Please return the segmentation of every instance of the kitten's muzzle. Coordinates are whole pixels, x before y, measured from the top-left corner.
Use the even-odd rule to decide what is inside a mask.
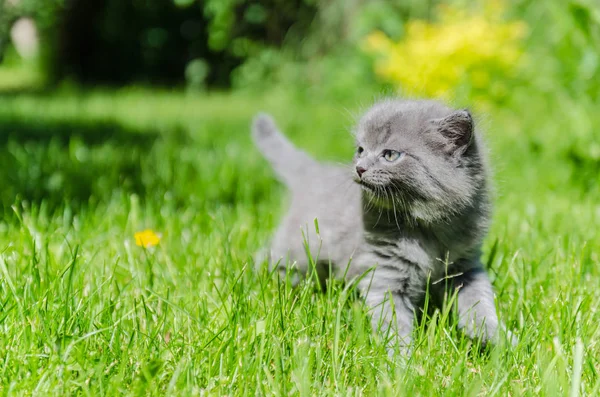
[[[362,178],[363,173],[367,171],[366,170],[364,167],[358,166],[356,167],[356,171],[357,173],[359,178]]]
[[[356,182],[363,188],[368,191],[373,193],[378,191],[379,188],[380,187],[375,184],[365,181],[367,180],[361,179],[356,180]]]

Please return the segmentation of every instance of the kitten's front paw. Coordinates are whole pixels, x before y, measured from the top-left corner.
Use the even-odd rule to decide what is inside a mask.
[[[518,339],[514,333],[506,328],[506,326],[502,325],[498,327],[497,331],[494,335],[490,340],[490,343],[494,345],[515,347],[518,343]]]
[[[253,257],[255,270],[257,271],[261,270],[262,267],[265,263],[270,269],[271,257],[271,250],[267,247],[263,247],[263,248],[259,250],[255,253]]]
[[[388,346],[387,349],[388,357],[391,359],[398,360],[398,359],[404,362],[408,361],[412,354],[412,349],[410,345],[406,344],[399,345],[393,346]]]
[[[509,346],[516,347],[519,341],[515,334],[511,331],[503,327],[503,329],[501,333],[501,337],[503,337],[504,341],[505,341],[511,345]]]

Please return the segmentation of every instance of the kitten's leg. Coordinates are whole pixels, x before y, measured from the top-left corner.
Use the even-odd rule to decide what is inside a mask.
[[[482,342],[489,342],[496,343],[500,342],[500,331],[504,331],[503,325],[499,322],[495,308],[493,288],[486,272],[480,268],[476,268],[470,270],[458,278],[455,285],[458,289],[457,300],[457,307],[459,318],[459,327],[471,338],[481,338]],[[509,332],[509,339],[514,346],[515,340]]]
[[[371,321],[374,330],[380,332],[382,335],[390,337],[390,344],[387,351],[392,354],[396,345],[404,355],[408,355],[410,351],[411,336],[413,328],[414,314],[414,308],[408,297],[402,294],[390,292],[389,290],[379,289],[370,289],[366,295],[365,299],[367,306],[371,309],[372,315]]]
[[[264,247],[254,254],[255,271],[259,271],[264,264],[267,264],[269,272],[273,272],[276,267],[280,280],[285,280],[289,277],[292,286],[297,286],[300,282],[301,278],[299,269],[302,265],[291,259],[289,252],[283,254],[275,252],[269,247]]]

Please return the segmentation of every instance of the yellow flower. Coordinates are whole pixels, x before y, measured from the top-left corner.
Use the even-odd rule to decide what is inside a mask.
[[[147,229],[140,232],[136,232],[134,235],[136,243],[136,245],[141,246],[147,248],[155,246],[159,243],[162,235],[155,233],[152,229]]]
[[[503,5],[501,0],[490,0],[474,10],[461,9],[451,5],[442,5],[437,8],[437,22],[414,20],[407,21],[404,38],[396,43],[379,30],[367,36],[363,43],[363,49],[375,57],[374,73],[382,80],[393,84],[398,88],[413,94],[437,97],[447,97],[459,87],[467,87],[475,96],[479,92],[491,93],[489,87],[493,81],[497,84],[496,77],[510,76],[517,66],[522,54],[521,40],[526,33],[526,25],[520,21],[503,21],[501,17]]]

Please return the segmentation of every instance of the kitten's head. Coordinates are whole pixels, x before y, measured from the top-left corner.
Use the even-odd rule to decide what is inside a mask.
[[[377,205],[401,212],[412,218],[433,222],[464,211],[474,204],[481,194],[485,194],[485,170],[471,115],[467,110],[453,110],[434,101],[409,101],[387,100],[374,105],[360,120],[356,132],[357,150],[354,157],[355,179]]]

